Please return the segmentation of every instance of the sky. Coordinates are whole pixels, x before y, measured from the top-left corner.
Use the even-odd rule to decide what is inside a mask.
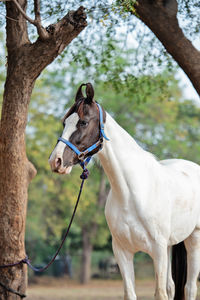
[[[177,76],[180,81],[180,86],[184,87],[183,88],[183,94],[184,98],[193,99],[196,101],[197,105],[199,104],[200,106],[200,98],[193,86],[191,82],[187,76],[182,69],[179,69]],[[195,48],[199,50],[200,52],[200,34],[194,36],[196,37],[191,38],[189,35],[188,38],[191,41]],[[179,21],[181,28],[183,24],[186,23],[186,19],[180,18],[180,16],[178,16]]]
[[[182,69],[178,67],[178,72],[177,70],[176,78],[180,81],[179,84],[183,93],[183,99],[188,99],[195,100],[196,104],[200,106],[200,98],[187,75],[185,73]],[[132,32],[129,32],[127,40],[128,48],[133,49],[138,47],[137,34],[137,30],[139,30],[146,32],[150,32],[149,28],[148,27],[143,25],[143,23],[140,23],[136,30]],[[191,38],[188,33],[185,32],[185,34],[189,40],[193,43],[194,47],[198,49],[200,52],[200,35],[195,34],[195,38]],[[127,30],[126,26],[122,26],[121,28],[118,28],[118,34],[125,33]],[[187,24],[185,19],[181,19],[179,15],[178,16],[179,23],[181,28],[183,28],[183,24]]]
[[[200,107],[200,98],[193,86],[191,82],[187,76],[183,71],[182,69],[179,69],[179,71],[177,75],[180,80],[180,85],[183,86],[183,96],[186,98],[190,99],[194,99],[198,106],[199,105]],[[200,36],[196,36],[198,37],[193,41],[194,46],[199,50],[200,50]],[[200,78],[199,79],[200,81]]]
[[[187,99],[190,99],[195,100],[196,104],[200,106],[200,98],[193,86],[191,82],[187,76],[182,70],[183,69],[179,69],[179,70],[177,74],[177,78],[180,79],[180,85],[183,89],[183,97]]]

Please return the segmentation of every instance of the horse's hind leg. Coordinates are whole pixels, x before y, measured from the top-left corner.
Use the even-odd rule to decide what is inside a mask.
[[[133,254],[121,247],[117,241],[113,238],[112,242],[113,250],[116,260],[120,269],[121,274],[123,279],[124,289],[124,300],[136,300],[135,287],[134,288],[135,282],[134,274],[133,261]]]
[[[184,241],[187,252],[187,281],[185,287],[185,300],[194,300],[196,299],[197,291],[197,280],[200,269],[200,230],[199,228],[194,230],[192,234]]]

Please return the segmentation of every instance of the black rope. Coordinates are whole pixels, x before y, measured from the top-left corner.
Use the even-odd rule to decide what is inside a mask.
[[[70,229],[76,212],[79,202],[83,187],[83,186],[85,179],[87,179],[89,175],[89,171],[86,169],[85,168],[80,176],[80,177],[82,180],[80,187],[79,193],[78,196],[74,209],[71,219],[65,234],[63,238],[59,247],[54,255],[50,261],[45,267],[41,268],[37,268],[33,266],[32,265],[28,257],[25,258],[23,262],[27,264],[33,271],[38,272],[42,272],[46,270],[55,260],[61,249],[68,235]]]
[[[0,265],[0,268],[4,268],[13,267],[18,265],[22,263],[26,263],[26,259],[23,259],[17,262],[4,265]]]
[[[16,291],[9,287],[8,287],[2,283],[0,281],[0,286],[2,287],[7,291],[21,297],[21,298],[25,298],[27,296],[24,294],[19,293],[21,292]]]
[[[6,268],[13,267],[20,264],[27,264],[33,271],[38,272],[42,272],[46,270],[55,260],[61,249],[67,237],[73,221],[79,202],[85,180],[87,179],[89,175],[89,171],[85,168],[84,168],[82,173],[80,176],[80,177],[82,180],[80,187],[79,192],[77,199],[72,216],[69,223],[68,227],[64,236],[56,252],[52,258],[47,265],[41,268],[37,268],[32,265],[27,255],[24,259],[23,259],[17,262],[9,264],[4,265],[0,265],[0,268]],[[8,291],[9,289],[10,288],[5,287]],[[11,292],[11,289],[10,290]]]

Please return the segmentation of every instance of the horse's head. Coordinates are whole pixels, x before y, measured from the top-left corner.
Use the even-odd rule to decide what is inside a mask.
[[[87,157],[92,155],[96,153],[100,150],[102,142],[102,123],[105,122],[105,113],[98,105],[94,100],[94,90],[91,84],[87,83],[80,86],[77,92],[74,105],[70,108],[66,114],[63,119],[63,123],[64,129],[61,138],[58,139],[58,143],[53,151],[50,156],[49,161],[52,171],[57,172],[61,174],[67,174],[71,172],[72,166],[78,163]],[[83,86],[86,86],[86,97],[83,96],[82,89]],[[103,119],[101,123],[101,118]]]

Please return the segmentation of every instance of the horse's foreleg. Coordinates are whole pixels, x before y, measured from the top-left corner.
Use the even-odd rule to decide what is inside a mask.
[[[166,247],[162,247],[158,245],[155,245],[155,248],[152,257],[153,257],[155,273],[156,283],[155,299],[158,300],[168,300],[168,297],[166,289],[167,285],[168,265],[168,260],[167,245]]]
[[[197,279],[200,269],[200,229],[195,229],[191,235],[184,241],[187,252],[187,281],[185,287],[185,300],[194,300],[196,299],[197,291]]]
[[[136,300],[135,287],[134,269],[133,264],[133,254],[122,248],[113,237],[112,243],[113,249],[113,251],[122,275],[124,287],[124,300]]]
[[[172,278],[172,274],[171,261],[171,247],[168,247],[167,254],[168,252],[168,265],[167,282],[167,288],[168,300],[173,300],[174,298],[175,290],[175,286],[174,282]]]

